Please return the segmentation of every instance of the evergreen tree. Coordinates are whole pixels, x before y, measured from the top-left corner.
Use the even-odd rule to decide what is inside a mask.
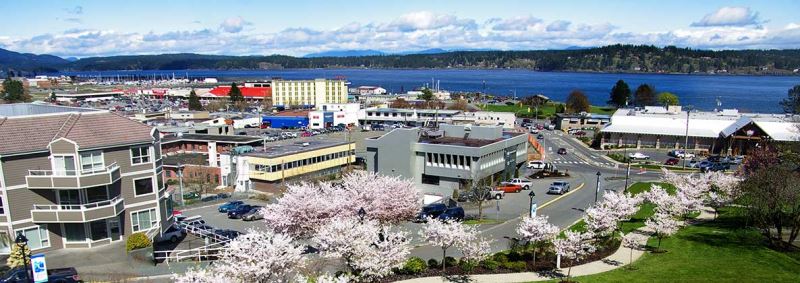
[[[19,81],[13,80],[7,78],[2,84],[3,86],[3,90],[0,94],[0,98],[4,99],[6,102],[11,103],[26,102],[30,101],[30,96],[26,94],[23,84]]]
[[[241,91],[235,83],[232,83],[228,94],[230,102],[230,103],[235,105],[237,102],[244,101],[244,98],[241,92]]]
[[[618,108],[626,107],[631,97],[631,91],[627,83],[622,80],[618,80],[615,85],[612,89],[610,93],[610,99],[607,103]]]
[[[194,89],[192,89],[189,95],[188,102],[188,106],[189,110],[198,111],[203,109],[201,102]]]
[[[800,114],[800,85],[796,85],[788,90],[788,97],[780,102],[780,104],[783,108],[786,113],[796,114]]]
[[[641,84],[636,90],[634,94],[634,104],[640,107],[647,106],[651,106],[656,103],[656,99],[655,88],[648,84]]]

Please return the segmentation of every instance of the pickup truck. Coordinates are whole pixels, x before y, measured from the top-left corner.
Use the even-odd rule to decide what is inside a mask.
[[[459,194],[457,201],[460,202],[475,201],[495,199],[498,200],[504,198],[506,192],[492,189],[488,189],[483,191],[482,193],[473,191],[469,191],[464,193]],[[483,194],[482,198],[478,195]]]
[[[83,282],[77,273],[76,268],[68,268],[47,269],[48,277],[48,282],[68,283],[77,282]],[[0,278],[0,282],[7,283],[17,283],[32,282],[32,275],[29,269],[28,272],[28,280],[26,280],[25,271],[23,268],[16,268],[8,271]]]
[[[496,188],[496,190],[505,192],[506,193],[518,193],[523,190],[523,187],[518,185],[508,184],[501,184],[500,186]]]
[[[533,184],[531,181],[525,179],[519,178],[515,178],[508,181],[502,182],[501,185],[516,185],[521,186],[523,190],[527,190],[530,189]]]

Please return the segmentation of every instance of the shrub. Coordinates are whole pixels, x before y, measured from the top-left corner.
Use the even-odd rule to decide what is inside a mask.
[[[427,270],[428,267],[426,263],[423,259],[416,257],[412,257],[407,260],[404,265],[402,269],[405,274],[409,274],[413,275],[415,274],[419,274]]]
[[[498,253],[493,256],[495,261],[502,264],[508,262],[508,257],[507,255],[502,253]]]
[[[139,233],[134,233],[130,235],[126,241],[126,251],[130,251],[148,247],[151,246],[152,242],[143,232],[137,232]]]
[[[527,263],[522,261],[514,261],[510,262],[503,263],[503,267],[510,270],[517,272],[526,270],[527,268]]]
[[[427,262],[428,268],[437,268],[442,267],[436,259],[429,259]]]
[[[512,251],[507,254],[508,261],[519,261],[523,260],[523,256],[517,251]]]
[[[500,265],[498,262],[492,259],[487,259],[481,262],[481,266],[486,269],[492,271],[497,270],[497,269]]]
[[[469,272],[473,271],[476,266],[477,268],[477,262],[473,260],[469,260],[461,259],[458,263],[459,268],[463,271],[468,272]]]
[[[454,257],[447,256],[449,257],[445,257],[445,259],[444,263],[446,263],[446,266],[449,267],[456,266],[458,262]]]

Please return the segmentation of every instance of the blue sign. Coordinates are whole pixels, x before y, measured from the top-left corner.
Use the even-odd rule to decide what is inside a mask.
[[[42,282],[48,282],[48,277],[46,263],[44,254],[36,254],[31,256],[31,267],[33,275],[33,281],[37,283]]]
[[[530,215],[531,217],[535,217],[537,212],[538,204],[535,202],[531,204],[530,211]]]

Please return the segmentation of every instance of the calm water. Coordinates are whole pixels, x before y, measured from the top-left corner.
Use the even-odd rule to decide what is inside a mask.
[[[217,77],[221,80],[242,79],[267,79],[273,77],[288,79],[332,78],[336,76],[343,76],[355,86],[364,85],[378,85],[394,92],[405,91],[431,83],[432,78],[439,81],[441,88],[453,91],[484,91],[492,94],[511,95],[515,92],[520,97],[536,94],[543,94],[555,100],[563,101],[571,90],[579,89],[585,92],[593,105],[605,105],[611,88],[618,79],[624,79],[634,91],[639,84],[649,83],[655,86],[658,91],[668,91],[677,95],[682,105],[690,105],[696,108],[708,110],[715,108],[717,98],[721,101],[723,108],[737,108],[742,111],[755,112],[781,112],[778,102],[787,96],[788,89],[800,83],[800,76],[723,76],[689,75],[635,74],[561,73],[557,72],[537,72],[525,70],[393,70],[371,69],[292,69],[288,70],[226,71],[206,70],[172,71],[141,71],[73,72],[64,74],[85,76],[148,75],[168,75],[196,77]]]

